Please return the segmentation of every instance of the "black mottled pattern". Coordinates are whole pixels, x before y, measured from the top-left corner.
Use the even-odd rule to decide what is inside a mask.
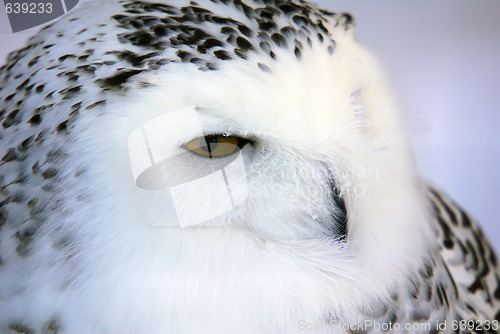
[[[361,311],[363,318],[388,327],[390,323],[431,324],[431,329],[427,333],[446,333],[437,330],[436,323],[448,322],[447,333],[478,333],[499,334],[494,329],[488,329],[455,332],[451,330],[452,321],[474,321],[483,324],[485,320],[500,321],[500,272],[494,251],[478,227],[463,209],[453,203],[435,188],[428,187],[429,204],[436,228],[438,241],[436,250],[429,249],[429,255],[417,271],[408,277],[406,284],[394,288],[394,298],[373,305]],[[457,269],[466,268],[467,275],[460,274]],[[374,330],[367,330],[362,333],[380,333]],[[331,323],[334,318],[327,316],[326,322]],[[477,296],[482,302],[478,303]],[[393,333],[391,330],[384,333]]]
[[[118,40],[125,45],[130,44],[141,48],[140,54],[127,49],[111,51],[118,59],[127,61],[130,65],[143,71],[155,70],[170,63],[182,62],[196,65],[201,70],[217,70],[219,61],[238,59],[249,59],[252,53],[259,53],[269,57],[274,61],[276,57],[271,48],[286,48],[300,61],[304,45],[311,46],[311,39],[318,39],[332,55],[336,44],[326,26],[340,26],[344,29],[351,29],[352,20],[349,14],[338,14],[316,9],[306,2],[266,1],[249,1],[248,4],[242,1],[210,1],[219,5],[244,12],[246,17],[244,22],[219,14],[209,9],[201,7],[195,2],[180,8],[169,5],[142,1],[124,1],[123,12],[112,16],[118,28],[123,28],[124,32],[117,34]],[[113,79],[119,74],[121,79],[128,79],[128,76],[118,73],[109,78],[99,79],[104,89],[122,88],[125,81]],[[165,55],[162,51],[170,49],[179,50],[174,53],[176,57]],[[289,25],[278,27],[277,19],[284,18]],[[270,72],[270,66],[260,63],[259,68],[266,72]]]
[[[433,214],[436,223],[441,246],[439,255],[446,263],[445,267],[452,280],[452,287],[458,297],[458,302],[450,306],[450,301],[447,292],[451,289],[444,289],[439,283],[436,290],[439,303],[451,307],[455,311],[457,319],[470,320],[495,320],[500,321],[500,272],[497,258],[495,252],[478,225],[477,226],[466,212],[433,187],[429,187],[428,193]],[[480,308],[489,310],[492,315],[482,314],[473,306],[477,304],[477,297],[485,303]],[[460,274],[463,268],[467,271],[467,275]],[[483,332],[493,333],[497,332],[483,330]]]
[[[36,333],[35,330],[34,330],[24,323],[20,321],[14,321],[9,324],[9,330],[13,331],[12,332],[12,333],[29,334],[34,334]]]

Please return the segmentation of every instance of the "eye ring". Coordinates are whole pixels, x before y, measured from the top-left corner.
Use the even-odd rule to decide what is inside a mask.
[[[190,152],[206,158],[222,158],[230,156],[240,151],[246,144],[250,143],[250,140],[235,136],[228,136],[220,134],[215,134],[196,138],[190,141],[184,145],[184,148]]]

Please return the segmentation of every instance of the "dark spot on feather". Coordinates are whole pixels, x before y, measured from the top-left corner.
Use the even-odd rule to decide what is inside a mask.
[[[52,98],[54,93],[55,93],[55,90],[54,90],[50,92],[45,96],[45,100],[46,99]]]
[[[220,33],[229,34],[235,34],[236,32],[236,30],[235,29],[231,27],[225,26],[226,27],[222,27],[220,31],[222,32]]]
[[[250,37],[254,34],[253,33],[252,30],[245,25],[243,24],[238,24],[237,26],[239,31],[245,35],[245,36]]]
[[[75,86],[73,87],[67,88],[59,91],[60,94],[63,95],[62,99],[69,99],[73,97],[79,92],[81,91],[81,86]]]
[[[333,55],[334,51],[334,47],[330,45],[329,45],[327,49],[330,55]]]
[[[462,210],[460,210],[461,216],[462,226],[467,227],[465,228],[469,228],[473,225],[472,224],[467,214]]]
[[[64,55],[59,57],[58,60],[61,62],[65,61],[67,59],[72,59],[77,57],[76,55],[72,54],[66,54]]]
[[[14,124],[19,124],[21,120],[20,116],[19,118],[18,115],[20,110],[18,109],[16,109],[12,111],[7,115],[2,124],[3,128],[7,128],[13,125]]]
[[[133,66],[141,66],[144,62],[145,60],[153,57],[159,54],[158,52],[152,52],[142,55],[138,55],[133,52],[126,50],[122,51],[117,51],[109,52],[109,53],[117,55],[118,59],[126,61]]]
[[[99,106],[104,105],[106,102],[106,100],[100,100],[98,101],[97,101],[85,107],[85,109],[92,109]]]
[[[243,37],[239,36],[238,38],[237,36],[236,42],[238,46],[239,49],[245,52],[253,49],[253,45],[246,39]]]
[[[330,33],[329,32],[328,30],[323,24],[320,20],[318,20],[316,26],[317,24],[317,28],[318,26],[322,32],[323,31],[326,34]]]
[[[262,40],[259,44],[260,49],[265,52],[268,52],[271,48],[270,44],[267,42],[263,41]]]
[[[273,30],[277,28],[275,22],[271,21],[260,21],[259,24],[259,29],[267,31]]]
[[[19,148],[20,149],[24,151],[28,149],[31,145],[32,144],[34,139],[34,135],[32,135],[25,139],[21,144]]]
[[[10,322],[8,326],[11,330],[17,333],[28,334],[35,334],[35,331],[27,325],[21,321],[13,321],[15,322]]]
[[[273,33],[271,36],[272,41],[278,46],[281,47],[285,47],[287,46],[287,42],[285,37],[281,34],[277,33]]]
[[[451,221],[453,225],[458,226],[458,219],[456,215],[443,197],[438,192],[431,188],[429,188],[430,191],[445,210]]]
[[[421,285],[419,281],[415,281],[411,279],[410,280],[411,285],[410,288],[410,293],[413,299],[418,299],[418,298],[420,294],[420,289]]]
[[[300,60],[301,58],[301,52],[299,48],[297,47],[294,48],[294,53],[296,57]]]
[[[30,78],[28,78],[25,80],[20,84],[16,87],[16,91],[19,91],[23,89],[21,88],[23,88],[30,82]]]
[[[8,211],[0,207],[0,227],[1,227],[6,223],[8,216]]]
[[[60,123],[59,123],[56,129],[57,133],[59,133],[67,130],[67,122],[69,121],[64,121]]]
[[[197,64],[201,63],[202,61],[201,59],[197,57],[194,57],[190,59],[190,63]]]
[[[197,51],[203,54],[204,54],[210,49],[219,46],[221,47],[225,45],[220,41],[214,38],[208,38],[201,44],[197,47]]]
[[[432,285],[428,284],[426,288],[425,297],[426,295],[426,301],[429,302],[432,300],[433,292],[433,290]]]
[[[17,231],[15,235],[19,242],[19,244],[16,248],[16,251],[20,257],[25,257],[31,254],[31,249],[30,247],[33,240],[34,235],[36,232],[36,228],[32,226],[23,230]]]
[[[100,83],[102,88],[107,89],[118,89],[122,88],[122,85],[127,82],[130,78],[144,71],[140,69],[130,69],[128,70],[122,70],[111,76],[101,79]]]
[[[37,162],[35,162],[32,167],[31,170],[32,168],[32,173],[34,174],[38,174],[39,170],[39,163]]]
[[[186,51],[182,50],[178,50],[176,53],[177,56],[184,62],[188,60],[189,60],[192,55],[192,54]]]
[[[296,4],[292,3],[287,3],[285,4],[279,6],[279,7],[285,14],[289,14],[295,12],[299,12],[301,11],[300,7]]]
[[[470,311],[475,315],[477,315],[477,313],[475,309],[470,304],[466,303],[465,304],[466,308]]]
[[[144,47],[151,47],[153,42],[155,42],[157,37],[151,34],[144,30],[138,30],[136,31],[131,33],[118,35],[119,38],[123,38],[133,45]]]
[[[271,72],[270,68],[266,65],[261,63],[258,63],[258,67],[263,71],[269,73]]]
[[[419,309],[415,309],[411,312],[410,316],[410,320],[413,322],[423,322],[429,319],[430,315],[431,314],[427,311]]]
[[[344,20],[344,25],[345,25],[347,29],[347,27],[354,24],[354,20],[353,16],[349,13],[345,12],[342,13],[342,17]]]
[[[57,173],[57,169],[52,167],[49,167],[42,173],[42,177],[45,179],[50,179],[55,177]]]
[[[230,55],[224,50],[218,50],[213,52],[214,54],[218,59],[225,60],[231,59]]]
[[[233,52],[241,58],[247,60],[248,58],[246,52],[238,48],[235,48]]]
[[[424,266],[423,268],[419,270],[420,275],[425,279],[427,280],[433,277],[434,271],[432,265],[426,262],[425,264],[424,262]]]
[[[11,199],[12,203],[16,203],[21,204],[25,202],[26,198],[23,192],[18,192],[14,194]]]
[[[437,219],[438,223],[442,230],[444,235],[443,236],[443,243],[446,248],[449,249],[453,248],[454,244],[453,240],[452,238],[453,234],[450,228],[446,223],[441,216],[438,216]]]
[[[294,15],[292,19],[297,25],[308,26],[306,25],[311,25],[311,22],[309,18],[305,16],[301,15]]]
[[[54,318],[51,318],[45,325],[45,330],[42,332],[45,334],[57,334],[59,333],[61,329],[61,325],[59,321]]]
[[[10,148],[4,156],[3,155],[2,162],[7,162],[11,161],[16,160],[18,156],[14,148]]]
[[[41,56],[37,56],[35,57],[28,62],[28,67],[31,67],[37,63]]]

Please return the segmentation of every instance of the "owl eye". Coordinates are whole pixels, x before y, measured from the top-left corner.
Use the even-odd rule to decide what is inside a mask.
[[[200,137],[193,140],[187,143],[184,147],[191,152],[204,157],[213,158],[221,158],[226,157],[238,152],[241,149],[247,144],[249,143],[249,140],[242,138],[233,136],[213,135],[208,136]]]

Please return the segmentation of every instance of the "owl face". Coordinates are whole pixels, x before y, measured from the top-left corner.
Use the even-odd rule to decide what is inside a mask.
[[[161,69],[150,75],[135,77],[138,83],[147,87],[133,91],[129,90],[118,101],[109,103],[105,108],[120,118],[111,118],[109,124],[103,123],[103,129],[114,129],[112,145],[119,148],[120,165],[108,165],[109,170],[127,171],[117,184],[127,184],[134,195],[128,197],[126,207],[134,208],[136,199],[145,199],[137,218],[147,226],[166,227],[193,226],[232,227],[243,228],[264,238],[305,239],[318,237],[339,240],[346,238],[349,206],[355,214],[359,198],[366,197],[367,183],[386,183],[387,168],[408,168],[411,163],[393,105],[381,82],[373,80],[373,60],[343,31],[335,35],[335,53],[315,39],[310,48],[305,48],[300,57],[278,48],[275,52],[276,60],[257,53],[244,61],[221,63],[216,71],[202,71],[194,64],[170,64],[168,69]],[[226,153],[200,154],[200,149],[207,152],[211,145],[206,140],[226,141]],[[400,166],[387,166],[386,158],[395,154],[401,155]],[[137,183],[147,175],[150,185],[161,186],[155,191]],[[134,172],[135,156],[142,155],[146,162]],[[240,181],[230,184],[225,170],[228,166],[234,170],[231,177]],[[213,183],[201,185],[205,176],[218,179]],[[155,162],[149,161],[150,150],[154,145]],[[141,173],[158,162],[155,172]],[[138,135],[142,144],[130,140]],[[389,136],[400,136],[398,141],[389,140]]]
[[[115,136],[123,138],[134,127],[129,139],[129,158],[132,164],[144,165],[133,172],[136,179],[136,190],[145,194],[148,186],[141,187],[137,182],[148,176],[150,185],[159,185],[164,178],[165,182],[162,188],[176,198],[164,199],[161,207],[173,206],[178,210],[159,215],[157,219],[147,223],[157,226],[176,226],[161,221],[173,216],[186,222],[179,225],[243,227],[266,237],[300,238],[320,236],[335,239],[344,237],[346,226],[346,214],[340,181],[348,178],[341,165],[342,147],[334,149],[335,138],[342,134],[326,132],[321,120],[322,112],[331,113],[329,122],[355,122],[357,101],[349,101],[353,94],[347,92],[340,104],[347,104],[337,113],[327,105],[344,92],[327,92],[326,87],[334,81],[326,77],[311,90],[303,79],[317,66],[312,59],[307,59],[310,54],[303,55],[302,62],[292,58],[287,66],[297,72],[285,75],[260,69],[257,62],[236,69],[230,64],[216,73],[199,71],[195,67],[183,69],[181,77],[173,77],[169,71],[147,82],[153,88],[139,92],[137,96],[129,99],[129,106],[121,100],[120,112],[125,111],[124,124],[116,127],[122,131]],[[190,222],[188,213],[205,205]],[[285,224],[279,224],[281,215],[288,216]],[[150,196],[163,196],[161,191],[153,191]],[[249,215],[256,217],[252,222],[242,218]],[[155,165],[156,171],[141,173]],[[148,154],[154,155],[154,163],[150,163]],[[333,57],[323,49],[325,58]],[[292,96],[295,101],[287,102],[287,96]],[[131,185],[133,178],[129,177],[125,180]],[[210,87],[209,91],[200,91],[203,87]],[[129,169],[126,162],[120,169]],[[141,153],[146,162],[140,163]],[[352,131],[361,132],[354,125]],[[303,110],[308,103],[313,107]]]
[[[81,314],[90,321],[83,327],[90,331],[115,328],[122,331],[195,331],[201,328],[243,328],[250,323],[255,329],[286,327],[300,319],[322,320],[326,314],[359,316],[358,308],[389,296],[414,263],[408,258],[418,258],[429,230],[418,223],[426,219],[418,181],[396,107],[374,60],[352,37],[350,16],[325,12],[304,2],[265,4],[261,2],[219,1],[158,3],[129,1],[89,4],[41,32],[25,51],[28,62],[12,60],[10,87],[25,89],[19,73],[30,70],[35,92],[21,102],[29,127],[19,127],[20,133],[38,143],[19,160],[19,169],[33,174],[32,188],[40,193],[33,205],[46,207],[38,225],[40,236],[29,245],[37,257],[26,257],[31,265],[24,278],[11,284],[29,286],[34,319],[45,319],[53,313],[64,319],[69,332],[81,331]],[[83,17],[94,20],[83,27],[72,23]],[[34,282],[31,277],[47,277],[50,283]],[[48,310],[44,300],[46,295],[55,296]],[[50,37],[61,35],[61,41],[49,44]],[[7,90],[8,103],[18,103]]]

